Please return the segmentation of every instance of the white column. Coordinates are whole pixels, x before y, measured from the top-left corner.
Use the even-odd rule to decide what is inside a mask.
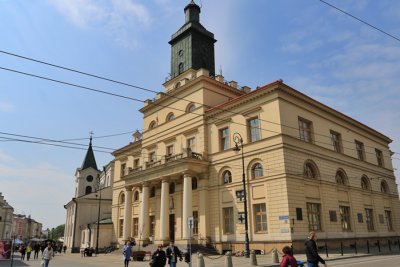
[[[160,198],[161,203],[160,208],[161,206],[160,215],[160,235],[159,240],[162,241],[167,241],[169,238],[169,184],[167,180],[163,178],[161,186],[161,200]]]
[[[128,240],[129,236],[130,238],[131,231],[132,211],[132,186],[130,186],[125,188],[125,199],[124,216],[123,235],[123,240]]]
[[[140,210],[139,225],[139,231],[141,231],[141,240],[148,240],[149,238],[149,188],[149,184],[145,183],[142,188],[142,197]]]
[[[207,237],[207,215],[208,195],[207,187],[208,181],[205,179],[201,179],[203,180],[198,180],[199,190],[199,224],[198,222],[199,232],[200,236],[204,238]]]
[[[188,174],[184,174],[183,189],[183,198],[182,225],[183,223],[182,232],[182,237],[185,241],[185,239],[189,239],[190,235],[190,231],[187,221],[188,223],[188,217],[189,217],[193,216],[192,205],[192,177]]]

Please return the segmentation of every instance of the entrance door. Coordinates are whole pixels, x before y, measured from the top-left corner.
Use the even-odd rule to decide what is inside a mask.
[[[170,240],[175,240],[175,216],[174,214],[170,214],[169,217],[169,234]]]

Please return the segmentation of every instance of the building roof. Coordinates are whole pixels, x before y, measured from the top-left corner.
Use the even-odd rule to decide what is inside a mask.
[[[92,147],[92,137],[90,137],[90,141],[88,149],[84,160],[82,165],[81,170],[87,169],[87,168],[91,167],[95,169],[96,170],[98,170],[97,167],[96,161],[94,155],[94,153]]]

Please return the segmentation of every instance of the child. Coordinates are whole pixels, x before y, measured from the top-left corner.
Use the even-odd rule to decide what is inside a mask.
[[[282,249],[282,251],[284,254],[282,258],[282,260],[280,264],[280,267],[287,267],[289,266],[294,267],[298,267],[296,260],[293,256],[292,250],[290,247],[286,246]]]

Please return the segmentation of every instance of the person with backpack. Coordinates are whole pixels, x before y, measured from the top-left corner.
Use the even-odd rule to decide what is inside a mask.
[[[293,255],[292,249],[288,246],[285,246],[282,250],[283,254],[282,259],[279,266],[282,267],[289,267],[287,266],[294,267],[298,267],[297,262]]]

